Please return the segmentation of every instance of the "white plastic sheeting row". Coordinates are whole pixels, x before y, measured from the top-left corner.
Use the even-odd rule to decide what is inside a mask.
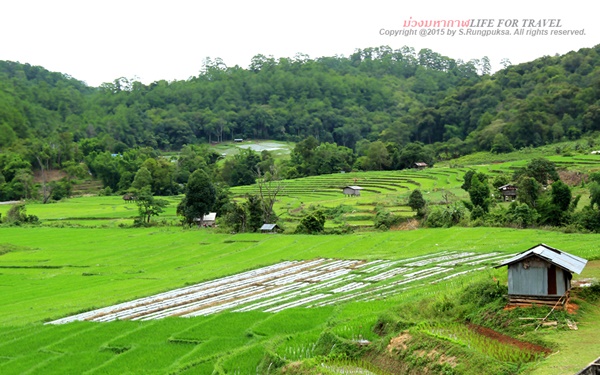
[[[368,300],[398,293],[413,286],[404,285],[427,279],[431,282],[441,282],[474,271],[484,269],[485,266],[455,272],[456,265],[475,265],[487,262],[496,262],[513,255],[495,252],[486,254],[467,252],[444,251],[402,260],[375,260],[367,262],[363,260],[339,260],[322,258],[306,261],[288,261],[246,272],[107,307],[56,320],[48,324],[59,324],[83,320],[101,322],[123,319],[138,320],[148,320],[174,316],[188,317],[212,314],[226,310],[237,311],[259,310],[269,312],[276,312],[299,306],[326,306],[350,300]]]

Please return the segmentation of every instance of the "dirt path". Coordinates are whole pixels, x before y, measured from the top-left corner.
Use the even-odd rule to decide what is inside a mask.
[[[549,354],[553,351],[548,348],[519,340],[503,334],[488,328],[473,324],[468,324],[469,328],[479,334],[495,340],[502,343],[514,346],[526,351],[544,353]]]

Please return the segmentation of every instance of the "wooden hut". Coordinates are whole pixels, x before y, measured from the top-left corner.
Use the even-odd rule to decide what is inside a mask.
[[[359,186],[347,186],[343,188],[343,194],[347,196],[360,196],[360,190],[364,189],[363,188]]]
[[[517,195],[517,188],[516,186],[511,184],[507,184],[507,185],[500,186],[498,189],[502,195],[503,202],[504,201],[513,201],[516,199]]]
[[[428,164],[423,162],[415,162],[413,166],[414,168],[419,169],[423,169],[428,167]]]
[[[132,193],[125,193],[127,194],[123,195],[122,199],[127,202],[134,201],[136,200],[136,196]]]
[[[263,224],[260,229],[261,233],[277,233],[280,229],[278,225],[276,224]]]
[[[206,227],[213,227],[215,226],[217,213],[213,212],[208,213],[210,214],[203,215],[202,219],[198,218],[197,218],[193,221],[195,221],[200,225]]]
[[[559,301],[563,303],[567,301],[571,285],[572,273],[580,274],[588,261],[544,244],[539,244],[505,261],[496,267],[508,266],[508,294],[511,303],[533,303],[554,305]]]

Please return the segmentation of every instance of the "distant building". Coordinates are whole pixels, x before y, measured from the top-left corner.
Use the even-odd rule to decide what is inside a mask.
[[[134,201],[136,200],[136,196],[132,193],[126,193],[122,198],[123,200],[128,202],[130,201]]]
[[[277,233],[280,229],[278,225],[276,224],[263,224],[260,229],[261,232],[264,233]]]
[[[243,140],[242,138],[237,138],[233,140],[235,141],[234,142],[240,143],[244,141]]]
[[[523,303],[554,304],[560,301],[564,304],[567,300],[571,286],[572,273],[581,273],[586,264],[587,260],[543,244],[539,244],[505,261],[495,268],[508,266],[508,294],[511,303]]]
[[[343,194],[347,196],[360,196],[360,190],[364,189],[363,188],[359,186],[347,186],[343,188]]]
[[[213,227],[215,226],[217,213],[213,212],[210,212],[210,213],[203,216],[202,221],[199,217],[193,220],[199,224],[197,225],[201,225],[205,227]]]
[[[428,164],[423,162],[415,162],[413,166],[414,168],[419,169],[423,169],[428,167]]]
[[[516,185],[508,184],[506,185],[501,186],[497,189],[501,192],[503,200],[504,201],[513,201],[516,199],[517,195],[517,189]]]

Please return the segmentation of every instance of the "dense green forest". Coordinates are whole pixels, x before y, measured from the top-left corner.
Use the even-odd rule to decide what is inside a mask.
[[[94,89],[72,77],[27,64],[0,60],[0,200],[39,197],[45,201],[69,195],[73,179],[82,178],[89,173],[101,180],[107,192],[128,191],[141,167],[150,173],[154,195],[180,194],[192,172],[201,168],[216,182],[231,186],[255,183],[255,170],[269,171],[275,163],[268,153],[258,154],[248,151],[218,164],[219,155],[205,146],[210,143],[238,138],[271,139],[297,142],[289,162],[278,171],[280,177],[291,178],[351,170],[379,170],[408,168],[418,161],[430,164],[437,160],[454,158],[479,150],[499,152],[583,137],[600,129],[600,76],[599,45],[560,56],[546,56],[531,62],[507,67],[491,75],[488,58],[466,62],[445,57],[428,49],[419,51],[406,47],[396,50],[386,47],[357,50],[348,57],[326,57],[311,59],[303,55],[277,60],[259,54],[252,59],[248,69],[225,66],[220,59],[206,59],[199,75],[184,81],[160,81],[147,85],[123,77]],[[179,151],[177,164],[159,156],[161,151]],[[48,171],[63,170],[61,181],[47,177]]]
[[[508,137],[505,147],[535,146],[582,135],[600,129],[600,69],[598,65],[600,45],[559,56],[545,56],[531,62],[507,67],[490,76],[488,58],[466,62],[457,61],[426,49],[417,52],[407,47],[397,50],[386,47],[360,49],[348,57],[327,57],[312,59],[302,55],[277,60],[260,55],[255,56],[247,69],[225,66],[220,59],[207,59],[199,75],[184,81],[160,81],[147,85],[123,77],[94,89],[64,74],[50,72],[40,67],[6,61],[0,62],[0,147],[6,148],[20,139],[59,137],[68,132],[76,143],[85,138],[100,137],[112,152],[120,152],[126,147],[147,146],[164,150],[179,150],[183,144],[218,141],[236,138],[255,138],[300,141],[312,135],[321,142],[332,142],[354,149],[358,140],[393,142],[401,146],[417,141],[427,144],[446,142],[460,152],[491,149],[497,134]]]

